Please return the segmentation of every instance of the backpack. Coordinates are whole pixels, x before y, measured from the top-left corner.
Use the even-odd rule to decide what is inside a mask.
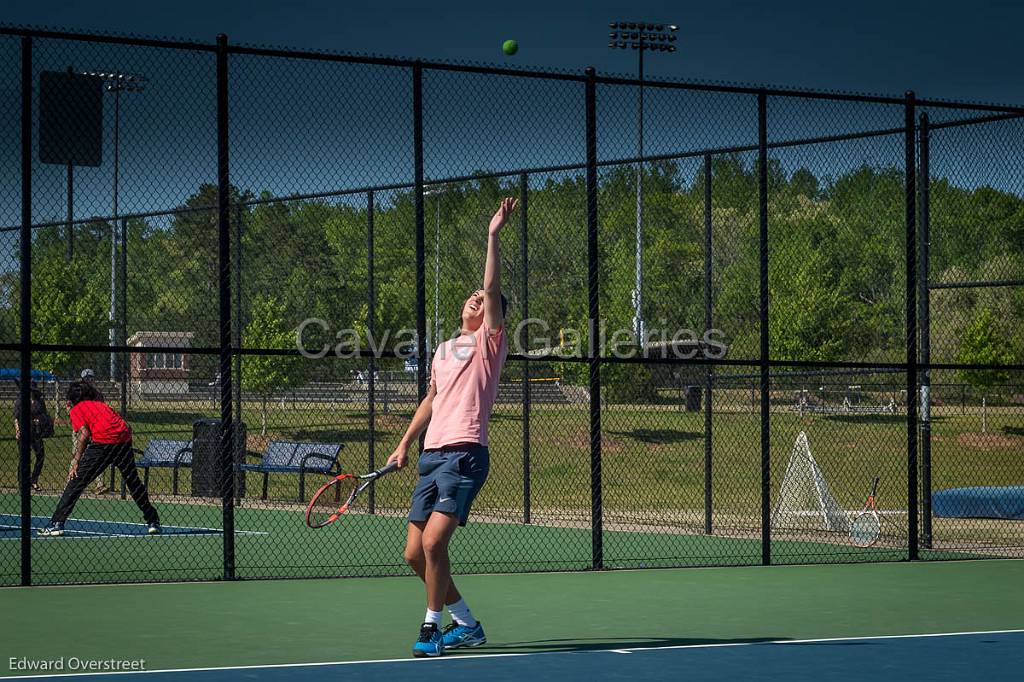
[[[45,403],[41,400],[33,398],[33,414],[32,418],[33,434],[33,438],[49,438],[54,436],[54,427],[52,419],[46,410]]]

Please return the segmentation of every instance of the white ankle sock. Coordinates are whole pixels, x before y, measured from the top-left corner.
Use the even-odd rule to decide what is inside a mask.
[[[428,608],[425,615],[424,623],[432,623],[439,626],[442,621],[442,611],[433,611]]]
[[[453,620],[460,625],[471,627],[475,627],[477,623],[464,599],[460,599],[458,602],[448,605],[447,608]]]

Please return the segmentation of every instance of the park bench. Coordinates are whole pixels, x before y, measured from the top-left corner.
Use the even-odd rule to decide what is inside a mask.
[[[268,482],[270,473],[298,473],[298,497],[300,501],[305,499],[305,476],[307,472],[329,475],[337,475],[340,466],[338,460],[344,444],[330,443],[283,441],[271,441],[262,454],[258,464],[240,464],[241,471],[261,473],[263,478],[261,499],[266,500],[268,495]]]
[[[136,461],[136,467],[144,471],[144,482],[148,490],[149,484],[149,474],[151,468],[173,468],[172,487],[173,494],[178,495],[179,468],[184,467],[190,467],[192,463],[192,441],[157,439],[151,439],[143,451],[133,447],[133,453],[142,458]],[[121,496],[124,500],[126,491],[124,482],[122,479]]]
[[[844,397],[842,403],[838,405],[832,404],[817,404],[809,402],[805,395],[800,395],[793,409],[801,414],[809,413],[816,414],[839,415],[861,414],[870,415],[895,414],[896,410],[895,399],[891,398],[887,404],[865,405],[856,405],[851,402],[848,397]]]

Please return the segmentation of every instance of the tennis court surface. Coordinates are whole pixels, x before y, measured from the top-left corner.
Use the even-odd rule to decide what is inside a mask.
[[[313,681],[328,678],[356,680],[527,679],[830,679],[1019,679],[1024,666],[1024,561],[994,561],[800,566],[464,576],[458,580],[488,632],[488,645],[431,661],[408,657],[422,611],[422,587],[414,578],[385,578],[56,587],[0,590],[5,612],[17,617],[3,619],[4,676],[61,675],[68,679],[225,680]],[[144,660],[145,673],[76,673],[67,669],[73,661]],[[63,659],[65,670],[32,672],[27,665]]]

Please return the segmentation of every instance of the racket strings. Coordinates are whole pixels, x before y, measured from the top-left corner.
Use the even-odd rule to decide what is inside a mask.
[[[355,491],[359,483],[356,477],[349,475],[339,479],[332,477],[330,481],[325,481],[310,503],[307,513],[309,524],[313,526],[320,526],[331,522],[340,513]]]
[[[879,518],[875,514],[865,512],[857,516],[851,524],[850,537],[854,545],[862,547],[867,547],[873,545],[878,539],[880,535],[881,527]]]

